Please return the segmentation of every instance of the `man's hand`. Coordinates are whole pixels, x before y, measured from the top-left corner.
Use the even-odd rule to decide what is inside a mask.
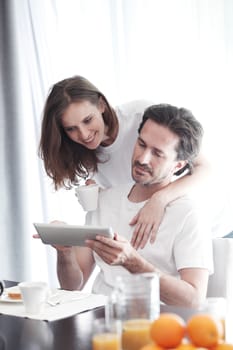
[[[72,247],[70,246],[66,246],[54,245],[50,245],[53,247],[58,251],[65,252],[69,252],[70,254]],[[55,220],[49,223],[53,224],[66,224],[66,223],[62,221]],[[33,234],[33,238],[37,239],[41,239],[40,238],[39,234]]]
[[[86,240],[86,245],[97,253],[107,264],[112,265],[121,265],[123,266],[130,261],[137,252],[135,250],[131,245],[129,241],[119,235],[115,234],[114,240],[100,235],[96,235],[96,240]]]
[[[136,249],[140,248],[144,248],[150,238],[150,243],[154,243],[158,229],[164,215],[165,208],[166,206],[159,193],[159,191],[152,196],[140,210],[136,216],[131,220],[130,225],[135,226],[133,234],[131,241],[132,246]]]
[[[86,245],[97,253],[107,264],[112,265],[118,265],[122,266],[132,273],[155,272],[155,267],[141,256],[139,254],[126,239],[116,234],[114,240],[105,237],[100,235],[96,236],[96,240],[87,240]]]

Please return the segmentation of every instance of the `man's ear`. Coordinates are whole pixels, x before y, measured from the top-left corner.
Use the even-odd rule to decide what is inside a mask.
[[[182,160],[178,161],[174,169],[173,175],[174,174],[178,173],[177,172],[181,173],[179,172],[186,166],[188,162],[185,160]]]

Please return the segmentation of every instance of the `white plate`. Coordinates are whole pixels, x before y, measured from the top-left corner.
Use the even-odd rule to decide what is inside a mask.
[[[11,287],[5,288],[3,293],[0,297],[0,302],[18,303],[22,303],[22,299],[14,299],[9,297],[8,294],[9,292],[16,293],[20,293],[20,291],[18,285],[16,285]]]
[[[8,295],[4,294],[0,296],[0,302],[15,303],[22,303],[22,299],[13,299],[8,297]]]

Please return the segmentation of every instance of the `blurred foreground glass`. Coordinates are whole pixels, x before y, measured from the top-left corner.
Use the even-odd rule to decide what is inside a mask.
[[[92,347],[92,350],[121,350],[121,324],[120,320],[117,320],[105,318],[101,318],[99,319],[95,319],[93,325]]]
[[[203,305],[200,310],[202,312],[207,313],[213,316],[221,321],[223,328],[223,340],[225,340],[226,336],[226,316],[227,312],[226,303],[226,299],[222,297],[208,297]]]
[[[150,331],[151,320],[152,321],[159,317],[160,310],[159,276],[155,273],[143,273],[141,274],[135,274],[123,276],[117,276],[116,281],[116,287],[112,296],[113,309],[114,317],[120,319],[122,322],[122,350],[138,350],[143,346],[151,342],[149,331]]]

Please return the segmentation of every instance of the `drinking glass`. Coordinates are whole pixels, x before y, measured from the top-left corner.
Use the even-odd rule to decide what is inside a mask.
[[[200,311],[203,312],[207,313],[213,316],[218,319],[219,319],[222,324],[223,328],[223,337],[222,335],[223,340],[225,340],[226,332],[226,323],[225,325],[227,310],[226,303],[226,299],[223,297],[208,297],[205,302],[203,306],[201,307]]]
[[[113,311],[114,316],[122,321],[122,350],[138,350],[143,346],[151,342],[150,335],[150,326],[152,321],[159,317],[160,309],[159,276],[155,273],[143,273],[141,274],[135,274],[124,276],[118,276],[116,279],[116,287],[112,295]]]
[[[92,346],[92,350],[121,350],[121,322],[118,320],[106,318],[102,318],[94,320],[93,327]]]

